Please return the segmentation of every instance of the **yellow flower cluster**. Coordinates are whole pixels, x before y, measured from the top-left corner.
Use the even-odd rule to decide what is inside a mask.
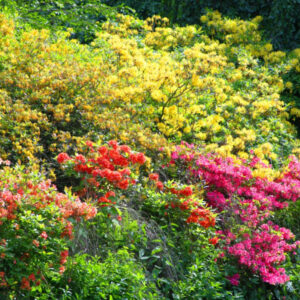
[[[51,35],[47,30],[32,30],[17,34],[10,20],[0,15],[0,53],[3,58],[0,62],[0,131],[1,135],[0,156],[24,160],[33,159],[40,162],[49,161],[61,151],[76,152],[82,145],[83,140],[100,138],[104,140],[114,138],[149,153],[163,147],[168,155],[174,144],[182,140],[202,144],[206,151],[215,151],[225,156],[239,155],[247,159],[248,149],[254,149],[260,158],[274,160],[278,157],[288,156],[296,146],[293,126],[287,121],[288,115],[279,94],[283,87],[282,78],[265,66],[260,64],[246,47],[246,38],[240,36],[251,34],[253,43],[260,41],[256,34],[258,19],[243,23],[244,21],[223,19],[218,13],[202,16],[202,20],[210,28],[232,36],[230,41],[213,39],[194,26],[169,28],[168,20],[155,16],[144,21],[128,16],[119,15],[117,22],[106,22],[92,45],[80,45],[76,40],[68,40],[69,32]],[[271,46],[264,46],[265,52],[272,53]],[[240,45],[239,50],[233,43]]]

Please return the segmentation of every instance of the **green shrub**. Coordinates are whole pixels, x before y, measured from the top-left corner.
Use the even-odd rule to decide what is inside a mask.
[[[72,230],[73,226],[69,219],[71,216],[79,220],[82,216],[86,219],[92,218],[96,213],[96,209],[82,202],[69,193],[65,194],[59,193],[49,180],[45,179],[44,175],[35,170],[26,169],[22,166],[11,167],[5,166],[0,171],[0,291],[1,298],[7,295],[25,298],[30,294],[39,295],[43,292],[52,290],[47,283],[47,278],[58,277],[64,272],[68,254],[68,240],[73,238]],[[0,158],[0,167],[3,162]]]
[[[116,253],[108,253],[108,257],[103,261],[98,257],[92,257],[85,255],[78,255],[72,258],[69,263],[62,279],[57,284],[57,291],[61,291],[55,296],[61,299],[87,299],[91,300],[106,299],[161,299],[158,295],[154,284],[148,281],[143,269],[129,253],[125,247]]]

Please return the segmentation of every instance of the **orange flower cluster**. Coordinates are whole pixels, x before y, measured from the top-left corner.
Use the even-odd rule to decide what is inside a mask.
[[[170,187],[172,188],[165,187],[161,181],[159,181],[159,175],[155,173],[149,174],[149,179],[155,182],[157,188],[165,193],[170,193],[176,196],[176,200],[166,204],[164,208],[169,209],[170,207],[173,209],[178,208],[182,211],[188,211],[189,215],[186,220],[186,223],[193,223],[198,224],[205,228],[211,227],[215,227],[215,218],[212,212],[208,209],[203,207],[198,201],[191,198],[193,195],[193,187],[189,186],[182,188],[178,188]]]
[[[89,204],[81,201],[70,193],[58,193],[56,187],[42,175],[38,172],[26,170],[22,167],[9,167],[7,163],[4,168],[0,170],[0,234],[2,239],[0,241],[0,288],[4,287],[11,290],[16,289],[21,289],[29,291],[35,286],[39,285],[43,279],[43,274],[47,274],[50,267],[53,272],[63,273],[64,265],[67,259],[68,253],[65,249],[67,244],[66,239],[71,239],[73,236],[73,224],[68,220],[69,216],[78,220],[82,218],[87,219],[93,218],[97,214],[97,209]],[[59,253],[61,253],[61,258],[59,261]],[[32,270],[37,270],[33,274]],[[13,270],[19,270],[17,273]]]
[[[113,140],[108,142],[108,145],[95,147],[91,141],[86,142],[88,152],[86,156],[80,154],[71,158],[67,153],[61,153],[57,156],[57,160],[60,164],[64,164],[69,166],[73,172],[80,173],[85,184],[85,188],[80,191],[80,195],[83,196],[92,195],[96,197],[99,193],[101,194],[100,198],[97,197],[101,207],[110,205],[115,203],[108,198],[115,195],[111,189],[114,188],[125,190],[131,185],[135,183],[135,179],[131,178],[132,174],[131,170],[127,167],[143,165],[146,161],[146,156],[142,153],[134,153],[128,145],[120,145],[115,141]]]

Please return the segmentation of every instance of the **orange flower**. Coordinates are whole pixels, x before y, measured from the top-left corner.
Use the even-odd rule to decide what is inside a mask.
[[[21,281],[21,289],[31,290],[30,283],[24,276]]]
[[[39,243],[37,240],[33,240],[32,244],[33,243],[36,247],[39,247],[40,244]]]
[[[215,245],[218,243],[219,238],[217,237],[213,237],[215,238],[210,238],[209,241],[210,244]]]

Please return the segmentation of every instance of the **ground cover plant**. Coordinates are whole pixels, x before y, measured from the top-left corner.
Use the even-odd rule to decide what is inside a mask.
[[[3,299],[292,299],[300,297],[299,203],[300,193],[300,146],[293,120],[299,118],[299,48],[290,52],[274,51],[271,43],[263,39],[259,30],[260,16],[250,20],[230,19],[215,11],[199,17],[203,25],[172,26],[168,19],[157,16],[142,20],[130,15],[118,14],[108,8],[107,18],[93,27],[93,38],[79,41],[82,24],[72,30],[59,13],[58,24],[49,30],[48,21],[56,18],[43,15],[44,24],[36,25],[37,14],[26,25],[23,17],[8,10],[0,15],[0,294]],[[60,4],[49,1],[42,8],[59,10]],[[83,9],[77,2],[80,13],[89,7],[87,2]]]

